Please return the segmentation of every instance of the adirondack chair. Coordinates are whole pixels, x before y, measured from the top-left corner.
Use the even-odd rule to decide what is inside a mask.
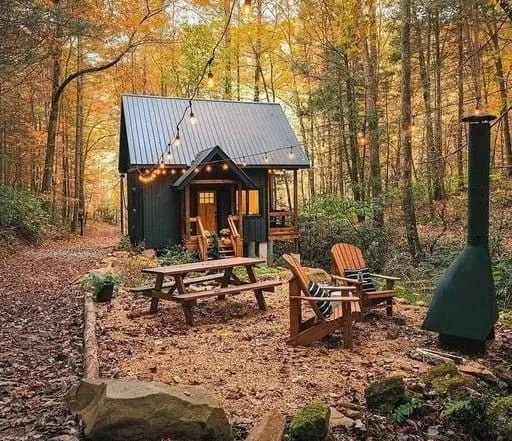
[[[342,287],[322,286],[323,290],[343,292],[345,296],[336,295],[332,297],[312,297],[308,291],[309,279],[297,259],[290,255],[282,255],[293,276],[289,282],[290,320],[290,337],[286,343],[293,346],[306,346],[327,336],[338,329],[342,328],[344,348],[353,349],[352,325],[355,313],[360,312],[359,298],[351,294],[355,287],[346,286]],[[332,308],[332,314],[327,318],[322,315],[317,305],[319,301],[331,302]],[[303,320],[302,313],[302,301],[308,302],[315,315],[307,320]]]
[[[338,280],[343,282],[345,286],[352,286],[356,288],[356,295],[360,298],[362,310],[375,307],[385,307],[388,316],[392,316],[393,310],[393,298],[396,294],[394,287],[394,283],[400,279],[395,277],[378,274],[369,274],[373,278],[379,278],[385,280],[387,289],[370,292],[364,292],[362,282],[345,277],[345,270],[363,268],[367,267],[361,250],[354,245],[343,243],[337,243],[331,249],[331,271],[333,280]]]

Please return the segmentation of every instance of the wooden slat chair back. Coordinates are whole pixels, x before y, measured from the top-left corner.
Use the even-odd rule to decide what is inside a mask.
[[[365,268],[366,266],[362,251],[357,247],[353,245],[344,243],[338,243],[331,247],[331,271],[333,280],[340,280],[346,286],[354,286],[358,297],[360,298],[362,310],[375,307],[385,307],[388,316],[392,316],[393,302],[393,298],[396,294],[394,287],[394,283],[400,278],[371,273],[371,277],[384,279],[386,283],[386,289],[372,292],[363,292],[361,282],[345,277],[345,270],[350,269]]]
[[[348,296],[325,297],[320,300],[324,301],[337,302],[341,303],[341,307],[333,307],[331,316],[327,318],[322,315],[317,305],[319,298],[309,296],[309,279],[301,265],[295,257],[284,254],[283,258],[292,273],[292,277],[289,282],[290,318],[290,337],[286,343],[295,346],[306,346],[329,335],[336,330],[342,328],[343,332],[344,347],[349,349],[353,347],[352,329],[353,313],[360,312],[359,299],[354,296],[350,296],[352,287],[321,287],[330,291],[345,291]],[[307,320],[303,320],[302,313],[302,301],[306,301],[313,311],[315,315]]]

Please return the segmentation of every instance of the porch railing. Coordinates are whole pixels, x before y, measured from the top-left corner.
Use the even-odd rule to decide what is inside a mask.
[[[269,213],[270,223],[270,235],[275,237],[276,236],[283,236],[298,235],[298,230],[297,213],[291,209],[287,211],[272,211]]]
[[[233,247],[236,257],[243,256],[243,240],[239,232],[236,222],[240,222],[239,216],[229,215],[228,218],[228,224],[231,231],[231,236],[233,243]]]
[[[190,223],[196,223],[196,231],[198,239],[198,255],[199,259],[204,261],[208,260],[208,238],[206,235],[206,231],[204,228],[201,218],[199,216],[190,218]]]

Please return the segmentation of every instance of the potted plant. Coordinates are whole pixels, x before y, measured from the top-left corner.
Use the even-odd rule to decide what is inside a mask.
[[[88,287],[93,289],[93,296],[97,302],[109,302],[112,298],[114,287],[119,284],[121,280],[120,276],[95,272],[90,272],[87,276],[82,282],[84,286]]]
[[[219,231],[219,235],[221,238],[222,245],[227,246],[232,246],[231,231],[229,228],[224,228]]]

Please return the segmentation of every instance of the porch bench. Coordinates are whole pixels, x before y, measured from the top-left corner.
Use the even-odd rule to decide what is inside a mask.
[[[224,277],[224,273],[214,273],[212,274],[208,274],[195,277],[189,277],[182,279],[185,286],[197,283],[220,280]],[[144,295],[148,297],[154,297],[153,293],[154,285],[145,285],[137,287],[131,288],[130,287],[129,291],[135,294],[140,294]],[[171,281],[162,283],[162,289],[166,289],[168,290],[175,287],[175,281]]]

